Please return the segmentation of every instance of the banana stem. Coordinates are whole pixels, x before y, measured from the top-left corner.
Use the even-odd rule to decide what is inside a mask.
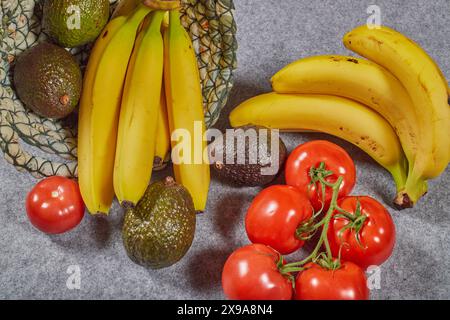
[[[143,0],[143,4],[152,9],[157,10],[175,10],[180,8],[181,4],[179,0]]]

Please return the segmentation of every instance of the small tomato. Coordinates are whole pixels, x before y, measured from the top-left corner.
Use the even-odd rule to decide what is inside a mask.
[[[64,177],[54,176],[45,179],[39,182],[28,194],[26,200],[26,210],[30,221],[35,227],[43,232],[50,234],[54,234],[63,233],[73,228],[78,225],[84,216],[85,206],[81,196],[78,184],[74,181]]]

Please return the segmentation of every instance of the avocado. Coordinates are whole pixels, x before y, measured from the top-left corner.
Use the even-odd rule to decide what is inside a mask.
[[[194,238],[196,222],[196,214],[192,198],[188,191],[182,186],[176,183],[172,177],[167,177],[165,180],[153,183],[147,189],[144,195],[135,208],[129,208],[126,212],[122,232],[122,236],[125,249],[131,260],[140,265],[154,269],[164,268],[172,265],[181,259],[186,253],[190,247]]]
[[[110,5],[109,0],[46,0],[43,7],[43,15],[42,26],[45,33],[54,41],[58,44],[64,47],[74,47],[86,44],[95,40],[99,35],[108,21],[109,17]]]
[[[48,118],[59,119],[65,117],[71,113],[78,104],[81,92],[82,82],[82,74],[79,65],[72,55],[64,49],[55,45],[48,43],[41,43],[27,50],[18,57],[14,71],[14,80],[15,88],[19,98],[26,106],[39,115]]]
[[[272,152],[272,141],[275,137],[270,129],[259,127],[245,126],[233,131],[228,130],[221,138],[217,139],[210,145],[211,155],[215,157],[220,155],[221,160],[217,160],[212,159],[212,165],[219,178],[233,185],[254,187],[255,186],[263,186],[273,181],[282,168],[287,156],[287,151],[284,143],[278,135],[276,137],[278,140],[278,147],[275,152]],[[239,140],[246,143],[238,144]],[[250,137],[253,137],[254,141],[250,141]],[[254,134],[248,134],[253,132]]]

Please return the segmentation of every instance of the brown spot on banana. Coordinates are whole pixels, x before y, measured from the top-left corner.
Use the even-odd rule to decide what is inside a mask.
[[[379,46],[381,47],[384,43],[383,41],[379,40],[373,36],[369,36],[368,39],[372,41],[373,42],[374,42]]]
[[[418,80],[420,85],[427,94],[428,92],[428,88],[424,82],[423,82],[420,74],[418,77]]]

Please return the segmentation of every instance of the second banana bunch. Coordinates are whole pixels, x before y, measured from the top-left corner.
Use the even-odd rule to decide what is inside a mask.
[[[400,208],[412,207],[427,191],[427,180],[438,177],[446,168],[450,159],[448,83],[437,65],[418,44],[391,28],[365,25],[353,30],[344,36],[344,46],[368,59],[361,59],[349,56],[330,55],[305,58],[288,65],[271,79],[274,92],[255,97],[238,106],[230,115],[231,126],[257,125],[291,131],[311,130],[323,132],[340,137],[358,146],[392,174],[397,188],[397,194],[393,203]]]
[[[86,69],[79,116],[78,169],[80,190],[90,213],[108,213],[115,194],[122,205],[133,206],[140,200],[149,185],[154,164],[160,166],[168,154],[171,146],[170,133],[180,128],[193,134],[196,122],[202,124],[204,130],[203,101],[198,66],[191,39],[181,23],[178,10],[164,11],[154,10],[135,1],[118,9],[96,42]],[[173,165],[176,181],[185,186],[192,196],[196,210],[201,211],[205,209],[209,185],[209,163],[196,164],[187,162]],[[206,145],[193,144],[192,148],[204,149]],[[192,154],[199,150],[191,150]]]

